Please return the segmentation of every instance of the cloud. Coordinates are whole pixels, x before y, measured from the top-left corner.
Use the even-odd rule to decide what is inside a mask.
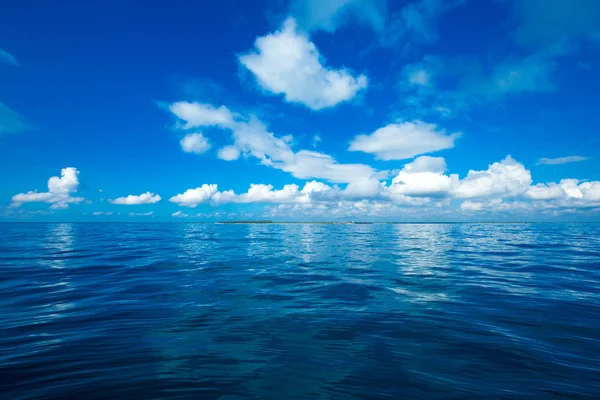
[[[388,215],[411,215],[417,220],[423,220],[423,216],[438,218],[456,218],[462,211],[467,218],[474,212],[491,213],[509,213],[513,212],[528,213],[558,213],[568,210],[600,209],[600,181],[582,182],[575,179],[563,179],[559,184],[553,183],[531,185],[531,175],[522,164],[508,156],[502,161],[493,163],[484,171],[471,171],[461,180],[457,174],[448,174],[445,160],[440,157],[421,156],[404,166],[397,174],[389,185],[376,179],[353,181],[342,188],[337,185],[331,186],[315,180],[306,182],[302,188],[296,184],[288,184],[279,189],[270,184],[251,184],[246,193],[236,194],[233,190],[219,191],[217,184],[207,184],[174,197],[170,200],[182,206],[195,207],[203,202],[213,205],[263,203],[277,205],[267,209],[268,215],[277,216],[285,215],[310,216],[331,219],[344,216],[369,217],[382,217]],[[453,200],[463,200],[459,207],[455,207]]]
[[[290,12],[296,19],[300,28],[309,31],[323,31],[331,33],[342,26],[352,22],[371,27],[374,31],[382,31],[385,27],[387,15],[386,0],[331,0],[327,1],[317,0],[293,0],[290,5]]]
[[[392,184],[388,190],[392,194],[400,194],[409,196],[426,197],[442,197],[450,195],[458,185],[459,180],[457,175],[454,174],[449,176],[444,174],[447,169],[444,158],[438,157],[421,156],[410,163],[405,165],[396,177],[392,180]]]
[[[216,193],[218,189],[216,184],[203,184],[202,186],[194,189],[188,189],[183,193],[172,197],[168,200],[181,206],[191,207],[193,208],[200,204],[204,203],[209,201],[212,196]]]
[[[600,181],[582,182],[576,179],[563,179],[558,184],[553,182],[545,184],[539,183],[530,187],[526,194],[527,197],[534,200],[556,200],[561,199],[574,200],[586,202],[595,202],[600,200]]]
[[[111,199],[108,201],[112,204],[121,205],[132,205],[153,204],[158,202],[162,199],[160,196],[150,192],[148,192],[138,195],[129,195],[125,197],[120,197],[115,199]]]
[[[459,138],[461,133],[455,133],[447,135],[445,131],[434,125],[417,120],[412,122],[402,122],[388,125],[375,131],[369,135],[358,135],[351,141],[349,151],[360,151],[373,154],[379,159],[386,160],[398,160],[410,158],[422,154],[453,148],[455,139]]]
[[[466,178],[462,179],[456,191],[456,197],[461,198],[471,198],[495,196],[505,197],[522,195],[528,190],[532,182],[531,173],[520,163],[515,160],[509,155],[504,160],[491,164],[486,171],[480,171],[470,170]]]
[[[427,55],[419,62],[407,65],[403,68],[397,87],[401,94],[404,107],[403,112],[412,111],[416,116],[431,115],[440,115],[445,117],[465,112],[473,106],[501,101],[513,96],[535,93],[548,93],[557,89],[552,79],[557,63],[545,54],[532,54],[521,58],[509,57],[485,64],[476,58],[466,56],[444,57]]]
[[[461,203],[460,209],[462,210],[469,211],[482,211],[484,208],[484,203],[480,202],[476,202],[468,200]]]
[[[172,217],[180,218],[184,218],[189,217],[189,215],[181,211],[177,211],[172,214]]]
[[[552,47],[558,44],[565,45],[564,40],[583,39],[594,39],[600,31],[600,3],[595,0],[515,0],[512,10],[513,16],[517,23],[513,36],[516,43],[522,46],[536,49]]]
[[[182,101],[173,103],[169,107],[170,111],[181,120],[185,121],[182,127],[184,129],[189,129],[198,127],[213,126],[221,127],[225,128],[230,127],[234,124],[234,116],[229,109],[224,106],[216,107],[208,104],[204,104],[196,102],[189,102]]]
[[[91,213],[95,216],[110,216],[114,214],[113,212],[106,212],[99,211]]]
[[[556,165],[577,162],[584,161],[589,159],[589,157],[581,156],[566,156],[568,157],[548,158],[541,158],[537,161],[536,165]]]
[[[240,156],[240,151],[237,147],[233,146],[225,146],[219,150],[217,156],[221,159],[227,161],[232,161],[237,160]]]
[[[465,3],[465,0],[422,0],[411,2],[407,4],[399,11],[389,15],[387,27],[379,39],[382,46],[393,46],[404,40],[403,48],[407,49],[415,45],[432,44],[438,41],[439,38],[436,27],[438,20],[448,12],[453,9]]]
[[[180,144],[184,152],[191,153],[200,154],[204,154],[210,149],[211,145],[206,137],[204,137],[202,133],[190,133],[192,134],[187,134],[184,138],[180,140]]]
[[[72,197],[71,194],[77,191],[79,184],[78,178],[79,172],[76,168],[70,167],[61,169],[61,177],[55,176],[51,177],[48,181],[48,192],[44,192],[30,191],[26,193],[21,193],[17,194],[12,197],[12,207],[19,207],[22,203],[37,202],[43,202],[52,204],[51,208],[56,209],[68,208],[69,204],[73,203],[76,204],[85,200],[81,197]]]
[[[1,49],[0,50],[0,63],[3,63],[8,64],[13,66],[17,66],[19,65],[16,58],[11,54]]]
[[[0,102],[0,136],[3,134],[10,134],[17,133],[31,129],[29,124],[26,119],[19,114],[14,111],[4,104]]]
[[[240,63],[254,75],[259,86],[267,92],[278,95],[283,94],[287,102],[302,104],[314,110],[332,107],[342,102],[350,100],[367,87],[368,81],[365,75],[354,75],[346,69],[337,69],[326,67],[323,59],[313,42],[304,34],[297,31],[295,19],[289,18],[283,25],[282,29],[276,32],[256,39],[255,49],[238,57]]]
[[[151,211],[150,212],[142,213],[129,212],[127,215],[131,217],[146,216],[153,216],[155,212]]]
[[[332,157],[326,154],[307,150],[293,151],[289,144],[293,141],[293,137],[278,137],[267,129],[266,125],[256,117],[252,115],[245,117],[238,114],[236,120],[229,124],[225,124],[219,127],[231,132],[233,144],[222,148],[218,153],[219,158],[227,160],[237,159],[242,154],[247,157],[254,157],[263,165],[291,173],[295,177],[301,179],[323,179],[333,182],[345,183],[357,180],[363,180],[387,175],[386,171],[377,171],[368,165],[360,164],[345,164],[339,163]],[[187,120],[176,114],[181,120],[179,125],[197,128],[204,126],[215,119],[209,115],[204,115],[202,120]],[[195,103],[186,103],[195,105],[204,110],[212,110],[217,113],[218,109],[210,105]],[[187,113],[184,118],[194,118]]]

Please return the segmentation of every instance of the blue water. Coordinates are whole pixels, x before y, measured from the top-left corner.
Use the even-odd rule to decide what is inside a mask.
[[[107,224],[0,224],[0,399],[13,399],[447,399],[480,398],[491,399],[600,398],[600,224],[454,224],[325,225]]]

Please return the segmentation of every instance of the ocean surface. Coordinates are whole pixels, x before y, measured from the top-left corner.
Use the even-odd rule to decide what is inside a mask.
[[[600,224],[383,224],[359,225],[277,224],[45,224],[0,224],[0,399],[519,399],[600,398]]]

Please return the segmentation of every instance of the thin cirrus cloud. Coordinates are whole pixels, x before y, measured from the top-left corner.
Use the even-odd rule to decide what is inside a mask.
[[[255,44],[255,49],[238,57],[239,63],[254,75],[259,86],[266,92],[277,95],[283,95],[286,101],[292,103],[300,103],[314,110],[318,110],[331,107],[354,98],[360,92],[368,87],[368,79],[364,74],[356,75],[344,68],[337,69],[325,66],[323,58],[315,45],[306,34],[298,31],[294,18],[287,18],[280,31],[257,38]]]
[[[20,193],[13,196],[11,206],[18,207],[24,203],[42,202],[51,204],[51,208],[56,209],[68,208],[69,204],[76,204],[85,201],[83,197],[72,196],[77,191],[79,186],[79,178],[78,180],[79,171],[73,167],[67,167],[60,170],[62,175],[49,178],[47,185],[49,190],[45,192],[30,191],[25,193]]]
[[[554,158],[541,158],[537,161],[536,165],[557,165],[584,161],[589,160],[589,157],[584,156],[580,156],[570,156]]]
[[[22,116],[18,113],[13,110],[6,105],[0,102],[0,136],[4,134],[12,134],[17,133],[31,129],[29,122]]]
[[[19,65],[17,59],[11,54],[4,50],[0,49],[0,63],[3,63],[8,64],[13,66],[17,66]]]
[[[112,204],[121,205],[132,205],[153,204],[158,202],[161,200],[161,196],[150,192],[148,192],[138,195],[129,195],[125,197],[120,197],[115,199],[111,199],[108,201]]]
[[[439,129],[436,125],[427,123],[418,120],[410,122],[403,122],[391,124],[378,129],[370,135],[358,135],[350,142],[349,151],[359,151],[375,155],[378,159],[385,160],[399,160],[411,158],[418,155],[435,152],[447,149],[453,148],[455,140],[462,135],[459,133],[447,134],[443,129]]]

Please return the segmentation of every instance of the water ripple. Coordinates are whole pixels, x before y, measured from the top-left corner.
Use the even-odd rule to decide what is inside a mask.
[[[600,224],[415,224],[329,225],[307,224],[253,225],[178,224],[1,224],[0,253],[0,398],[5,399],[310,399],[319,399],[600,398]]]

